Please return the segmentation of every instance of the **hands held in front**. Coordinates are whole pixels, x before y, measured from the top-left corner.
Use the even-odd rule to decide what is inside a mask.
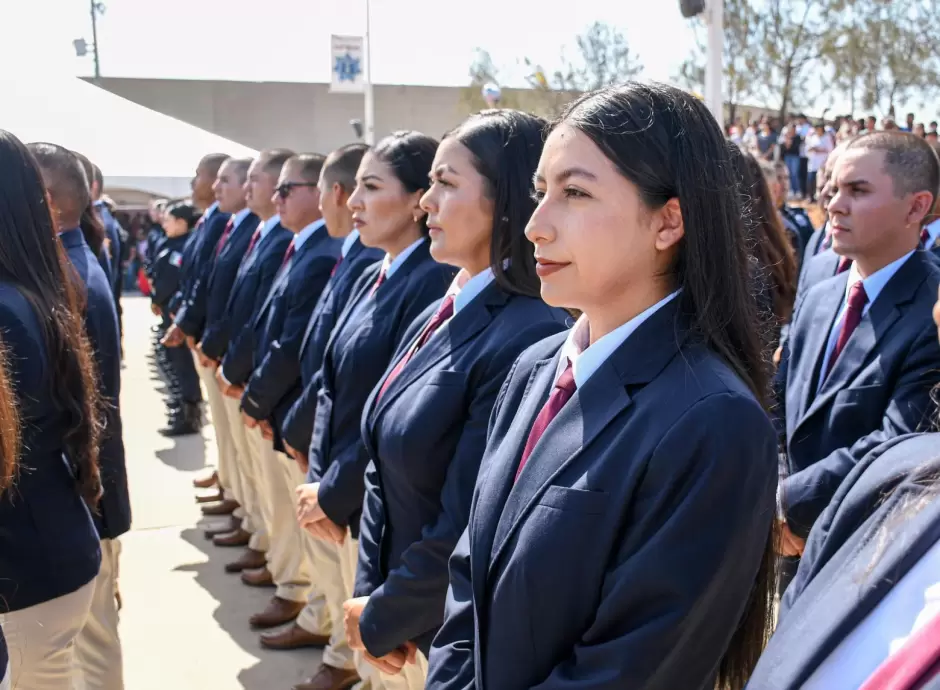
[[[182,330],[174,323],[167,331],[160,343],[166,347],[178,347],[184,343],[186,337]]]
[[[295,491],[297,499],[297,516],[298,524],[313,536],[320,539],[340,545],[344,543],[346,536],[346,529],[333,522],[325,513],[319,503],[318,495],[319,489],[319,483],[299,485]]]
[[[285,439],[283,442],[288,455],[295,460],[302,473],[306,475],[309,468],[309,464],[307,455],[291,446]]]
[[[368,597],[361,597],[348,600],[344,603],[344,619],[347,641],[351,649],[363,652],[364,659],[384,673],[394,675],[401,672],[406,663],[415,664],[417,659],[417,646],[409,640],[397,649],[381,657],[375,657],[366,650],[362,641],[359,627],[361,615],[368,601]]]
[[[794,534],[790,529],[786,521],[784,520],[779,522],[780,532],[780,540],[778,549],[779,555],[790,557],[797,557],[802,556],[806,544],[805,540]]]
[[[205,368],[209,368],[216,372],[219,366],[219,362],[207,356],[203,351],[201,342],[200,342],[195,345],[194,350],[201,365]]]

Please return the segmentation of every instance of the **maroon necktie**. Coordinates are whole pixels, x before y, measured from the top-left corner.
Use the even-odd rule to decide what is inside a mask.
[[[385,266],[383,266],[373,287],[370,292],[370,297],[374,295],[380,286],[385,282],[387,269]]]
[[[940,615],[935,615],[932,620],[914,633],[897,652],[888,657],[863,684],[859,690],[916,690],[926,681],[932,679],[928,675],[940,660]]]
[[[844,256],[840,258],[837,268],[836,275],[840,274],[846,271],[851,267],[852,261],[853,260],[849,258]]]
[[[292,240],[286,252],[281,266],[281,270],[283,270],[295,253],[296,249],[293,240]]]
[[[387,377],[376,399],[377,404],[388,388],[399,375],[413,356],[429,339],[454,313],[455,300],[454,295],[447,295],[442,302],[438,309],[420,334],[414,345],[402,358]]]
[[[330,277],[334,277],[343,261],[344,256],[340,255],[331,271]]]
[[[920,245],[922,249],[928,249],[928,243],[930,238],[930,234],[926,227],[922,229],[920,236]]]
[[[227,223],[217,245],[215,256],[218,257],[222,250],[225,244],[233,229],[234,225],[234,219],[230,218]]]
[[[557,380],[547,402],[542,408],[535,420],[529,435],[516,473],[517,480],[537,443],[551,422],[558,414],[575,392],[577,387],[573,375],[573,369],[571,361],[567,359],[567,366]]]
[[[252,236],[246,252],[245,256],[251,255],[252,251],[255,247],[260,238],[261,234],[261,226],[254,232]]]
[[[841,330],[828,362],[826,376],[828,376],[850,337],[861,321],[868,298],[864,288],[863,281],[859,280],[849,289],[848,304]]]

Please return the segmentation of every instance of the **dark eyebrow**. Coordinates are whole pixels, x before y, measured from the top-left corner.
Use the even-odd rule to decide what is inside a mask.
[[[854,180],[843,181],[839,182],[839,186],[851,186],[855,187],[870,184],[870,182],[866,180],[862,179],[858,179]]]
[[[597,176],[589,171],[585,169],[577,167],[572,167],[564,170],[556,176],[556,183],[561,184],[573,177],[581,177],[593,181],[597,181]],[[537,171],[532,181],[535,183],[545,183],[545,177]]]
[[[364,181],[373,180],[382,181],[382,178],[380,176],[373,174],[369,174],[362,177],[360,181],[366,182]]]
[[[441,164],[429,172],[429,178],[432,179],[436,176],[440,176],[443,172],[448,172],[452,174],[460,174],[449,165],[447,164]]]

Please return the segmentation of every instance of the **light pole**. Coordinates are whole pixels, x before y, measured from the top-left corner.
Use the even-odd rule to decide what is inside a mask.
[[[371,146],[375,145],[374,114],[374,100],[371,67],[371,35],[370,0],[365,0],[365,25],[364,48],[365,65],[364,74],[364,140],[367,145]]]
[[[724,127],[724,112],[722,88],[724,35],[723,28],[723,0],[708,0],[705,14],[708,30],[707,59],[705,85],[705,102],[720,126]]]
[[[104,4],[95,0],[90,0],[90,12],[91,16],[93,41],[90,45],[84,38],[79,38],[72,41],[77,57],[85,57],[89,50],[93,51],[94,67],[94,78],[96,82],[100,79],[101,74],[100,69],[100,63],[99,48],[97,30],[97,17],[99,14],[103,15],[106,9]]]

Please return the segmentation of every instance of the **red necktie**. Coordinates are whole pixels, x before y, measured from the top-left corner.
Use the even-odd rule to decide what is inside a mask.
[[[844,256],[840,258],[839,263],[837,267],[836,275],[840,274],[844,272],[850,268],[852,263],[852,259]]]
[[[227,223],[217,245],[215,254],[217,258],[222,250],[225,244],[233,229],[234,225],[234,219],[230,218]]]
[[[859,280],[850,288],[847,307],[842,327],[827,366],[826,376],[828,376],[850,337],[861,321],[868,298],[864,288],[863,281]]]
[[[930,679],[927,675],[940,660],[940,615],[935,615],[933,619],[913,634],[897,652],[888,657],[863,684],[859,690],[914,690]]]
[[[928,249],[928,243],[930,238],[930,234],[926,227],[922,229],[920,236],[920,244],[922,249]]]
[[[413,356],[429,339],[454,313],[454,295],[448,295],[444,299],[438,309],[423,330],[413,346],[402,358],[387,377],[376,399],[376,403],[380,400],[388,388],[399,375]]]
[[[284,258],[282,262],[281,269],[283,270],[293,256],[296,250],[293,240],[292,240],[285,254]]]
[[[331,271],[331,277],[334,277],[343,261],[344,256],[340,255]]]
[[[245,256],[249,256],[259,240],[261,235],[261,228],[259,227],[253,234],[247,249]]]
[[[576,391],[576,385],[573,374],[572,362],[568,359],[566,368],[558,378],[548,400],[541,410],[536,418],[527,440],[516,474],[516,481],[520,475],[535,446],[549,425]]]
[[[383,266],[373,287],[370,292],[370,297],[374,295],[379,287],[385,282],[387,269],[385,266]]]

